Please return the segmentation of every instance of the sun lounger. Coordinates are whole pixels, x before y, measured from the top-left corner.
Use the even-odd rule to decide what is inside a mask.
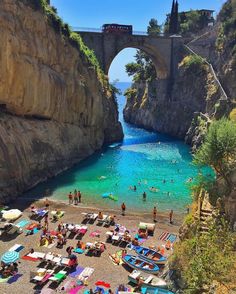
[[[51,213],[53,217],[53,219],[57,220],[64,216],[65,212],[66,211],[51,211]]]
[[[56,274],[53,276],[48,279],[52,281],[58,282],[62,281],[66,276],[67,272],[62,270],[60,271]]]
[[[36,210],[32,211],[31,218],[40,219],[44,217],[45,217],[46,214],[48,214],[48,210],[42,209],[34,209]]]
[[[38,259],[44,259],[46,254],[41,252],[35,252],[27,254],[28,257]]]
[[[94,269],[92,268],[86,267],[83,271],[78,277],[77,279],[82,281],[86,281],[92,274],[94,271]]]
[[[8,251],[14,251],[18,252],[22,250],[24,247],[23,245],[19,244],[15,244],[15,245],[11,247]]]
[[[88,227],[86,226],[79,226],[81,227],[77,230],[77,234],[80,235],[85,235],[85,234],[87,231]]]
[[[22,228],[27,225],[30,221],[26,220],[22,220],[15,225],[18,226],[20,228]]]
[[[70,266],[70,259],[65,257],[63,257],[60,262],[61,265],[64,266]]]
[[[50,278],[50,277],[53,273],[55,271],[51,270],[48,270],[43,268],[39,268],[37,272],[37,274],[34,278],[33,276],[33,280],[37,281],[38,282],[42,282],[45,278],[45,282],[46,281],[45,277],[47,276],[47,279]]]
[[[107,220],[108,216],[109,215],[103,215],[103,218],[102,219],[98,218],[97,220],[98,220],[97,224],[102,224]]]

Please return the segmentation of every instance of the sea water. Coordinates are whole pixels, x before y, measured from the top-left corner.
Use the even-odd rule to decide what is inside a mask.
[[[172,209],[176,212],[182,213],[191,201],[190,187],[194,182],[200,170],[193,165],[189,146],[182,141],[169,136],[144,130],[133,126],[123,121],[123,109],[125,105],[125,98],[122,94],[117,97],[119,108],[119,118],[123,126],[125,136],[123,141],[106,147],[89,158],[80,163],[71,169],[54,178],[49,180],[26,193],[26,196],[36,198],[41,197],[47,188],[51,191],[51,197],[55,199],[67,201],[67,195],[76,189],[81,191],[83,205],[116,208],[120,207],[121,203],[125,202],[128,211],[149,211],[156,205],[159,210],[166,211]],[[123,93],[125,89],[129,87],[129,83],[119,83],[117,86]],[[105,193],[111,193],[117,201],[107,198],[101,197]],[[206,167],[201,170],[205,174],[212,174],[211,170]],[[146,201],[143,201],[143,194],[145,191],[147,196]],[[155,192],[150,191],[151,186],[156,188]],[[131,189],[134,185],[138,188],[135,191]],[[194,179],[191,183],[189,179]]]

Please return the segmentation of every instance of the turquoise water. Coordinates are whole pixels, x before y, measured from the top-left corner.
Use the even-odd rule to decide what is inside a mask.
[[[27,193],[26,196],[36,198],[42,196],[45,189],[50,189],[52,193],[52,198],[63,200],[67,200],[67,196],[70,191],[73,193],[74,189],[82,191],[82,202],[86,205],[95,205],[101,207],[119,207],[124,200],[128,210],[141,211],[152,209],[154,205],[158,205],[158,209],[163,211],[173,209],[177,212],[183,212],[191,201],[188,179],[191,177],[195,179],[199,171],[192,163],[192,158],[190,152],[190,148],[181,141],[168,136],[158,134],[140,129],[128,124],[123,121],[122,110],[125,104],[125,98],[121,94],[118,99],[120,114],[120,120],[122,123],[125,135],[123,142],[118,146],[114,147],[114,145],[105,148],[88,159],[82,162],[73,168],[54,178],[38,186]],[[102,198],[102,194],[108,192],[112,192],[114,196],[118,198],[118,201]],[[130,85],[126,83],[119,83],[118,87],[123,91]],[[147,197],[146,203],[142,199],[142,195],[145,190]],[[137,185],[137,191],[130,190],[129,186]],[[154,193],[149,190],[150,187],[155,187],[159,190]],[[201,172],[206,173],[211,173],[210,168],[206,168]]]

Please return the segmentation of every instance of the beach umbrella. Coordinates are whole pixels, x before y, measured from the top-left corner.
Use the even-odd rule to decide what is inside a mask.
[[[2,219],[3,218],[6,220],[14,220],[18,218],[22,215],[22,212],[20,210],[16,209],[12,209],[10,210],[4,211],[2,215]]]
[[[1,260],[3,262],[6,264],[9,264],[15,262],[19,259],[19,253],[15,251],[8,251],[2,255]]]

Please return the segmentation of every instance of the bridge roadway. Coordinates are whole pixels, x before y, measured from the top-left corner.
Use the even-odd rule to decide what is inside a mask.
[[[180,50],[183,45],[183,39],[178,36],[159,36],[141,35],[119,34],[96,32],[77,31],[81,36],[86,45],[95,52],[95,56],[96,55],[105,74],[108,74],[110,66],[112,62],[119,52],[126,48],[134,48],[139,49],[143,51],[150,56],[155,66],[156,71],[158,79],[167,79],[175,75],[175,74],[178,69],[179,54]]]

